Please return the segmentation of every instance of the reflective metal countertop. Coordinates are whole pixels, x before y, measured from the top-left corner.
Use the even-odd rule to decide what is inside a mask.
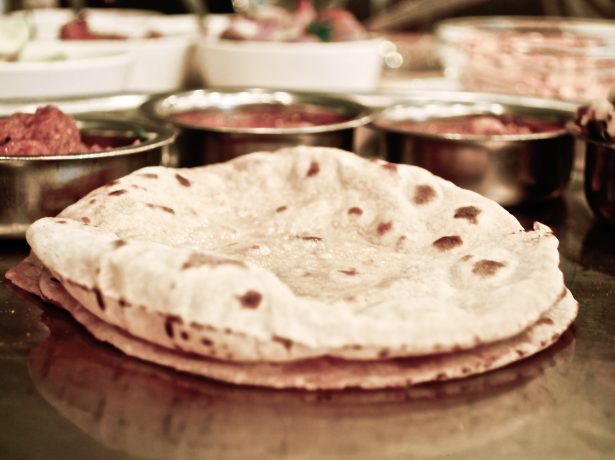
[[[112,348],[95,341],[61,310],[28,299],[5,283],[0,286],[0,459],[194,459],[396,459],[422,458],[489,459],[611,459],[615,449],[615,232],[597,223],[586,204],[578,179],[564,199],[540,207],[515,213],[527,227],[535,218],[553,227],[560,238],[561,265],[569,288],[580,303],[580,314],[574,326],[553,348],[509,367],[470,379],[418,386],[402,391],[311,393],[240,388],[194,378],[123,356]],[[0,269],[2,274],[28,253],[26,243],[0,241]]]

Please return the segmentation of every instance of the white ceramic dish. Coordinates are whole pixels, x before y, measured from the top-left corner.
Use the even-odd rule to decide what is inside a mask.
[[[124,40],[74,40],[63,42],[69,48],[81,53],[91,52],[96,53],[111,52],[128,54],[132,63],[126,83],[126,90],[140,92],[162,92],[176,90],[182,87],[188,77],[194,42],[191,36],[169,36],[150,39],[145,38]]]
[[[128,10],[116,10],[92,9],[85,12],[89,27],[93,32],[122,35],[129,38],[122,40],[72,40],[60,41],[67,47],[78,53],[128,53],[132,62],[125,88],[127,91],[148,92],[160,92],[176,90],[184,86],[191,74],[196,74],[196,70],[190,68],[198,29],[198,24],[194,15],[168,15],[152,14],[148,11]],[[31,17],[37,41],[45,40],[58,42],[60,27],[73,18],[72,11],[64,9],[48,9],[34,12]],[[146,38],[156,33],[157,38]]]
[[[354,41],[317,43],[302,43],[235,41],[204,37],[200,37],[197,44],[196,62],[206,86],[244,86],[306,90],[371,90],[378,84],[382,70],[382,54],[385,41],[379,38]]]
[[[117,93],[125,90],[131,64],[131,58],[127,53],[106,51],[94,52],[90,50],[75,50],[60,43],[32,42],[26,46],[22,52],[22,60],[15,62],[0,62],[0,99],[28,99]]]

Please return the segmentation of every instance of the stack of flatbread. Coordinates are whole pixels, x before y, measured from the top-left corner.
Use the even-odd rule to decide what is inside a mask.
[[[64,308],[97,338],[113,345],[126,354],[183,371],[233,383],[281,388],[328,389],[401,387],[422,382],[458,378],[492,370],[538,352],[555,342],[574,320],[578,305],[566,288],[558,263],[557,240],[548,227],[539,224],[527,232],[512,215],[494,202],[456,186],[420,168],[361,158],[351,153],[329,148],[297,147],[270,153],[253,153],[225,163],[189,169],[146,167],[96,190],[56,216],[35,221],[26,234],[33,254],[6,275],[14,284]]]

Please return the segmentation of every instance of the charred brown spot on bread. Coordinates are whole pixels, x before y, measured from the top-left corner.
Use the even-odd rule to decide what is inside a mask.
[[[385,349],[380,350],[378,354],[378,357],[381,359],[385,359],[389,357],[390,356],[390,352],[388,348],[383,348]]]
[[[287,210],[287,206],[285,205],[281,206],[280,205],[277,209],[276,207],[276,212],[279,213],[284,211]]]
[[[253,290],[249,290],[242,295],[237,297],[241,304],[243,308],[254,309],[258,308],[261,302],[262,298],[262,294],[259,292]]]
[[[566,297],[568,290],[566,286],[564,286],[558,297],[557,301],[559,301]]]
[[[386,162],[381,165],[384,169],[385,169],[392,172],[396,172],[398,168],[399,167],[395,164],[388,162]]]
[[[348,269],[342,269],[338,270],[338,272],[342,273],[349,276],[353,276],[357,275],[358,272],[357,271],[355,267]]]
[[[523,357],[527,354],[526,353],[524,350],[518,349],[514,351],[516,352],[516,353],[519,357]]]
[[[467,206],[461,207],[456,209],[454,215],[454,219],[464,219],[468,220],[471,224],[477,224],[478,221],[477,218],[481,211],[480,209],[474,206]]]
[[[175,177],[179,184],[185,187],[190,187],[192,184],[190,180],[179,174],[175,174]]]
[[[111,181],[106,184],[105,183],[105,187],[110,187],[119,183],[119,180],[116,179]]]
[[[93,205],[94,204],[97,202],[96,198],[93,198],[89,200],[89,204]]]
[[[189,340],[189,336],[188,332],[182,330],[180,333],[180,337],[185,341]]]
[[[435,379],[439,381],[444,380],[447,378],[447,374],[443,372],[439,372],[441,373],[436,374]]]
[[[89,224],[91,221],[88,217],[84,216],[85,217],[81,217],[81,221],[85,224]]]
[[[174,215],[175,213],[175,211],[170,207],[163,205],[156,204],[152,203],[145,203],[146,206],[153,209],[159,209],[170,214]]]
[[[232,265],[244,268],[246,268],[246,264],[242,261],[217,257],[215,256],[198,253],[192,253],[186,261],[182,265],[181,269],[184,270],[198,267],[207,265],[208,266]]]
[[[273,335],[272,340],[279,343],[288,351],[290,351],[293,345],[293,341],[284,337]]]
[[[424,184],[422,185],[416,185],[413,200],[415,204],[420,205],[426,204],[434,199],[436,195],[436,193],[433,187],[429,185]]]
[[[157,179],[158,177],[158,175],[154,173],[140,173],[139,176],[149,179]]]
[[[314,236],[298,236],[300,239],[308,241],[319,242],[323,240],[323,238],[322,237]]]
[[[102,312],[103,311],[107,308],[106,307],[101,291],[97,287],[93,290],[98,306]]]
[[[118,303],[119,307],[124,308],[128,307],[129,305],[124,298],[119,298]]]
[[[128,244],[125,240],[121,239],[117,239],[112,242],[112,245],[113,249],[118,249]]]
[[[554,333],[551,338],[552,341],[554,342],[558,340],[560,336],[560,334],[556,333]]]
[[[472,273],[482,277],[489,277],[495,275],[499,269],[504,267],[506,264],[502,262],[485,259],[483,259],[474,263],[472,270]]]
[[[119,196],[129,192],[126,191],[128,190],[122,189],[117,189],[119,190],[115,190],[108,193],[109,196]]]
[[[260,249],[260,245],[256,244],[255,244],[249,247],[251,248],[249,249],[258,250]]]
[[[473,256],[469,254],[467,254],[461,257],[462,262],[463,261],[467,261],[470,260]]]
[[[377,229],[377,234],[381,236],[388,232],[392,229],[393,225],[392,221],[387,221],[389,222],[382,222],[378,224]]]
[[[317,161],[311,161],[309,168],[306,175],[308,176],[306,177],[311,177],[317,175],[320,171],[320,167]]]
[[[62,219],[55,221],[59,224],[67,224],[68,222],[66,220]]]
[[[445,251],[450,250],[463,244],[461,237],[457,235],[452,235],[448,236],[444,236],[436,240],[431,244],[440,251]]]
[[[347,213],[350,215],[362,215],[363,213],[363,212],[362,208],[358,207],[352,207],[348,209]]]
[[[407,238],[405,235],[402,235],[397,239],[395,247],[398,250],[402,248]]]
[[[554,323],[554,322],[551,318],[547,317],[541,317],[536,323],[536,325],[546,324],[547,325],[553,325]]]
[[[138,190],[147,191],[147,188],[136,184],[132,184],[131,183],[130,188]]]
[[[467,374],[471,372],[471,369],[467,367],[462,367],[461,371],[463,375],[464,374]]]
[[[175,315],[167,315],[166,314],[165,319],[164,327],[166,335],[170,338],[174,338],[174,325],[177,324],[182,324],[182,321],[180,317]]]
[[[210,339],[206,337],[204,337],[201,339],[201,343],[206,346],[209,347],[213,346],[214,344],[214,342]]]

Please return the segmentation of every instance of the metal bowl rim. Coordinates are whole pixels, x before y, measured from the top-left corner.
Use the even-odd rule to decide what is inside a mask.
[[[533,133],[527,134],[497,134],[491,135],[487,134],[431,133],[416,130],[397,128],[393,125],[388,125],[384,123],[386,114],[393,111],[408,108],[418,108],[423,103],[427,104],[431,103],[452,104],[465,104],[469,105],[480,102],[490,102],[489,99],[472,101],[462,100],[445,100],[421,99],[414,102],[406,102],[392,105],[384,108],[373,114],[372,121],[373,127],[383,132],[396,133],[437,140],[466,141],[530,141],[544,139],[550,139],[562,137],[570,134],[564,122],[560,130]],[[537,106],[505,103],[494,100],[493,103],[501,105],[507,108],[520,109],[520,108],[533,109],[541,111],[549,111],[569,117],[571,117],[573,113],[563,109],[550,108],[542,106]],[[426,121],[437,117],[425,118]],[[549,100],[545,99],[542,102],[548,103]],[[404,119],[396,120],[397,121],[404,121]]]
[[[140,106],[139,110],[151,118],[166,122],[181,128],[207,132],[232,134],[283,135],[315,134],[356,128],[370,123],[372,116],[372,110],[364,105],[338,95],[330,95],[314,92],[257,88],[209,88],[187,91],[166,93],[154,96]],[[185,111],[170,112],[166,115],[160,115],[157,111],[158,107],[171,97],[188,97],[198,95],[205,97],[213,93],[237,94],[244,93],[252,95],[273,95],[281,93],[300,98],[299,103],[304,99],[317,99],[313,103],[318,106],[318,100],[342,103],[347,107],[355,108],[358,113],[349,120],[343,122],[324,125],[320,125],[297,128],[243,128],[221,127],[206,127],[194,124],[184,123],[173,119],[170,115],[185,112]],[[192,109],[205,108],[202,106],[196,106]]]
[[[91,152],[60,155],[18,156],[0,156],[0,161],[6,163],[18,161],[38,162],[53,161],[68,161],[125,156],[140,153],[162,147],[173,143],[177,136],[177,130],[169,126],[155,124],[138,120],[124,121],[84,115],[77,115],[73,117],[79,122],[90,123],[97,123],[110,125],[110,129],[126,123],[128,130],[130,126],[142,128],[147,131],[155,133],[155,137],[147,140],[137,145],[124,146],[97,152]]]

